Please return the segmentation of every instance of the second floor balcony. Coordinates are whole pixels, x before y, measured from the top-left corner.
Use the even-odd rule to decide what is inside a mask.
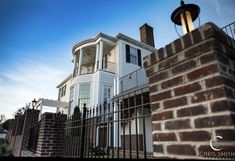
[[[92,63],[82,64],[80,67],[80,69],[78,66],[74,68],[73,74],[73,78],[74,77],[78,75],[91,74],[100,69],[97,68],[99,67],[98,63],[99,65],[99,61],[95,62],[98,64]],[[115,73],[116,69],[116,66],[114,62],[111,62],[103,60],[103,62],[101,66],[102,66],[101,70],[113,73]],[[96,65],[96,70],[95,68]]]
[[[73,77],[80,75],[89,74],[91,74],[97,71],[104,71],[108,72],[115,73],[116,69],[115,60],[116,55],[115,48],[115,44],[104,40],[99,40],[101,41],[97,41],[85,42],[80,46],[75,46],[74,50],[73,51],[73,60],[74,66]]]

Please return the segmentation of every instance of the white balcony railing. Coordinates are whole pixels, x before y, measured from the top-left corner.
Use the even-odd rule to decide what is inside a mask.
[[[134,88],[145,85],[149,83],[148,79],[146,75],[146,72],[144,68],[141,68],[120,78],[120,91],[123,92],[128,90]]]

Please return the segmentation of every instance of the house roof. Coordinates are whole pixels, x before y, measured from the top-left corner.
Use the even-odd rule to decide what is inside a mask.
[[[56,88],[60,88],[62,86],[69,80],[72,78],[72,74],[68,75],[70,76],[66,76],[68,77],[66,78],[58,85],[57,86]]]
[[[132,43],[145,49],[153,52],[157,50],[157,49],[144,43],[134,39],[121,33],[119,33],[114,37],[108,35],[100,32],[98,35],[93,38],[89,39],[87,39],[76,44],[72,49],[72,53],[74,54],[75,49],[80,46],[87,43],[94,42],[100,38],[101,37],[105,38],[114,42],[115,42],[119,39],[121,39],[128,42]]]
[[[98,34],[98,35],[93,38],[87,39],[76,44],[74,46],[72,49],[72,53],[74,54],[75,49],[80,46],[87,43],[91,42],[95,42],[96,41],[101,37],[105,38],[114,42],[117,40],[113,37],[105,34],[101,32]]]
[[[134,44],[143,48],[147,50],[153,51],[151,52],[157,51],[157,49],[144,43],[134,39],[121,33],[118,33],[116,36],[116,38],[121,39]]]

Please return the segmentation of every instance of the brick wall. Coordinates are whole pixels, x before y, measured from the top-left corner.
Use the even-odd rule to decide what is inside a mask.
[[[122,134],[121,137],[122,146],[121,149],[123,149],[124,147],[123,145],[125,145],[125,149],[126,150],[130,149],[130,144],[131,146],[131,151],[132,149],[133,151],[137,150],[137,146],[138,146],[138,150],[141,151],[143,151],[143,136],[142,134],[138,134],[138,136],[137,138],[135,134],[133,135],[125,135],[125,138]],[[125,139],[125,144],[124,143],[124,137]],[[130,143],[131,140],[131,144]],[[137,140],[138,138],[138,141]],[[138,145],[137,144],[138,142]]]
[[[21,151],[27,149],[29,140],[29,130],[36,125],[38,120],[39,110],[31,109],[27,109],[22,116],[15,116],[15,119],[11,121],[11,125],[10,130],[11,128],[11,134],[8,139],[9,143],[8,149],[12,152],[14,156],[21,156]]]
[[[63,146],[64,140],[64,131],[65,123],[67,115],[58,113],[43,113],[40,122],[40,126],[38,139],[36,155],[39,156],[45,157],[52,156],[58,157],[62,155],[62,153],[64,145]]]
[[[226,159],[231,158],[235,158],[235,112],[235,44],[216,26],[212,23],[207,23],[162,48],[155,52],[144,58],[144,65],[149,78],[151,107],[152,113],[153,141],[154,157],[181,158],[198,158],[202,159],[209,158],[221,158]],[[212,140],[212,144],[216,148],[224,148],[219,151],[214,151],[210,146],[210,140],[218,136],[222,136],[222,139]]]
[[[25,118],[24,125],[22,131],[23,138],[22,143],[22,150],[26,150],[28,147],[29,140],[30,136],[30,129],[36,127],[37,127],[38,122],[38,118],[40,110],[32,109],[27,109],[25,112]]]

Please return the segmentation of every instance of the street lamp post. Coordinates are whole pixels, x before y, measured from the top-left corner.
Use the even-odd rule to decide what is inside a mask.
[[[32,102],[32,104],[33,110],[37,102],[35,98],[34,99]]]

